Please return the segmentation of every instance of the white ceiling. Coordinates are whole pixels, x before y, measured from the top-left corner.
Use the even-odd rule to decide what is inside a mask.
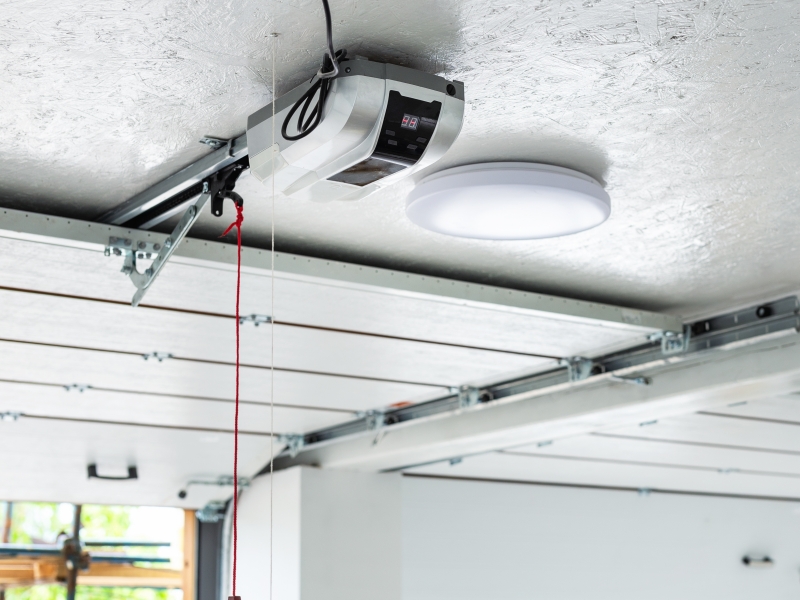
[[[614,204],[611,220],[594,231],[556,240],[504,243],[463,241],[421,231],[405,221],[403,205],[410,181],[358,203],[309,204],[276,199],[276,229],[280,249],[549,293],[684,314],[705,313],[794,290],[800,275],[796,242],[800,122],[797,117],[800,5],[790,0],[545,0],[408,0],[401,5],[387,0],[332,0],[336,45],[371,58],[388,60],[464,81],[468,105],[462,136],[437,168],[485,160],[534,160],[578,169],[604,181]],[[209,151],[196,141],[205,134],[226,137],[243,133],[246,115],[271,100],[273,47],[279,94],[314,73],[323,49],[322,11],[319,0],[216,2],[74,0],[58,3],[30,0],[0,6],[0,54],[3,58],[0,164],[0,205],[91,220]],[[269,230],[269,196],[252,178],[241,181],[240,190],[246,199],[245,241],[265,247]],[[205,217],[194,234],[215,238],[225,224]]]

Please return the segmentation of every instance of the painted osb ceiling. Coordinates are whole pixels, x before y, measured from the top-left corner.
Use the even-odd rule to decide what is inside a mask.
[[[795,290],[800,277],[798,260],[800,136],[800,3],[792,0],[404,0],[331,0],[336,44],[354,54],[403,64],[465,82],[468,103],[462,135],[437,169],[476,161],[531,160],[578,169],[604,181],[613,201],[613,217],[596,230],[556,240],[494,243],[449,238],[417,229],[404,218],[404,199],[414,182],[405,182],[358,203],[311,204],[277,198],[275,208],[278,249],[688,315],[715,310]],[[271,100],[273,50],[279,95],[315,72],[325,43],[320,0],[246,0],[219,2],[188,0],[10,0],[0,5],[0,95],[0,202],[4,206],[91,220],[209,151],[197,141],[203,135],[229,137],[243,133],[246,116]],[[245,243],[269,246],[270,196],[253,178],[243,178],[237,190],[246,198]],[[193,233],[214,238],[225,224],[207,215]]]

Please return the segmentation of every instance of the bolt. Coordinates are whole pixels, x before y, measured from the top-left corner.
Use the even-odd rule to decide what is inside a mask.
[[[127,246],[131,246],[131,242],[132,243],[130,239],[126,239],[125,238],[124,243]]]
[[[145,256],[146,256],[147,259],[150,259],[152,255],[150,252],[147,252]]]
[[[111,249],[107,246],[104,250],[104,256],[109,257],[111,253]]]
[[[137,258],[141,259],[144,258],[144,254],[140,252],[137,254]]]
[[[157,253],[161,248],[160,244],[156,243],[155,243],[153,247],[153,248]]]
[[[351,72],[351,68],[349,67],[348,66],[345,70],[346,73],[350,73]]]
[[[141,249],[145,249],[146,247],[146,243],[142,241],[138,242],[138,248]]]
[[[165,247],[167,248],[171,248],[173,243],[171,238],[167,238],[164,243]]]
[[[121,249],[116,247],[113,250],[114,255],[119,256],[122,254]]]
[[[153,269],[151,268],[147,268],[145,272],[145,274],[149,277],[151,277],[153,274]]]

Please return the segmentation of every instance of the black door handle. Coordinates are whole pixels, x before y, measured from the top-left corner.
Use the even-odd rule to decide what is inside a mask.
[[[90,464],[87,468],[89,479],[94,478],[106,480],[134,480],[138,479],[138,472],[136,466],[128,466],[128,476],[102,476],[97,473],[97,464]]]

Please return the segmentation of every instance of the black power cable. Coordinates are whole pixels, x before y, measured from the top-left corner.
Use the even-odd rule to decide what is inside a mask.
[[[332,80],[339,74],[339,62],[346,58],[346,50],[334,51],[331,16],[328,0],[322,0],[326,20],[327,52],[323,59],[323,64],[315,76],[316,80],[312,79],[312,85],[294,105],[283,122],[281,133],[284,139],[291,141],[299,140],[307,136],[319,125]],[[298,109],[300,110],[296,126],[297,133],[293,135],[288,134],[288,126]],[[317,101],[311,109],[311,103],[316,95]],[[306,118],[310,107],[311,111]]]

